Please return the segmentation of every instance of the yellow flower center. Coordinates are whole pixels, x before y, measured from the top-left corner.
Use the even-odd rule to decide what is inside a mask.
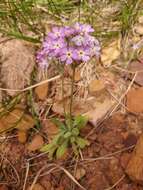
[[[82,51],[80,51],[79,54],[81,56],[85,53]]]
[[[55,48],[59,48],[60,46],[60,44],[55,44]]]
[[[71,52],[67,52],[67,56],[70,57],[71,57]]]

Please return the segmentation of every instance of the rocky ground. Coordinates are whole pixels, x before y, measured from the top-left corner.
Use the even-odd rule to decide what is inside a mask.
[[[142,41],[143,31],[143,17],[141,14],[124,40],[120,35],[106,39],[101,39],[102,50],[100,59],[86,65],[82,65],[76,70],[75,80],[73,114],[75,115],[82,114],[88,117],[89,121],[85,128],[82,130],[81,135],[89,141],[89,145],[80,153],[79,157],[75,157],[70,147],[63,157],[60,159],[49,160],[48,155],[40,152],[41,147],[45,144],[50,142],[58,132],[58,128],[49,120],[53,117],[57,117],[63,120],[64,109],[62,105],[65,104],[65,109],[69,111],[71,68],[67,66],[64,75],[64,98],[62,97],[61,78],[60,74],[56,72],[53,66],[44,71],[38,67],[35,61],[35,54],[39,46],[33,44],[22,40],[4,37],[4,35],[0,35],[0,121],[0,190],[78,190],[82,189],[87,190],[143,190],[143,74],[143,56],[142,49],[143,45]],[[118,4],[114,7],[107,7],[102,10],[103,18],[110,16],[109,12],[114,15],[120,7]],[[110,28],[108,24],[109,29],[115,29],[119,29],[119,23],[112,22]],[[102,26],[102,29],[106,29],[107,25],[106,20]],[[97,24],[102,22],[98,17]],[[137,45],[137,49],[133,49],[133,45]],[[47,81],[52,78],[52,81]]]

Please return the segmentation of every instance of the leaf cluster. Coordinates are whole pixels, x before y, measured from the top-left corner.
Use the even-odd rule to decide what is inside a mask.
[[[51,143],[48,144],[42,147],[41,151],[43,152],[47,152],[49,156],[50,159],[55,158],[53,157],[59,158],[63,156],[67,151],[69,147],[71,147],[75,155],[77,155],[79,154],[79,150],[84,148],[87,145],[89,145],[89,143],[87,140],[80,136],[80,131],[86,126],[88,119],[83,116],[79,115],[81,116],[77,116],[72,119],[68,118],[65,121],[65,123],[62,122],[58,119],[52,119],[53,123],[59,128],[59,132],[54,138]]]

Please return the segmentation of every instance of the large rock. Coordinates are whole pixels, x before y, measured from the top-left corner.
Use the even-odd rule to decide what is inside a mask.
[[[134,150],[132,155],[128,163],[126,170],[126,172],[131,179],[135,182],[143,185],[143,134],[142,134],[139,139]]]
[[[25,87],[26,85],[30,83],[30,78],[35,64],[34,57],[34,52],[32,47],[25,44],[25,42],[21,40],[13,39],[0,44],[0,62],[2,63],[1,70],[1,78],[2,82],[4,85],[4,87],[11,89],[21,89]],[[18,92],[11,91],[8,91],[8,94],[10,95],[14,95]]]
[[[127,107],[129,110],[130,111],[134,113],[143,113],[143,87],[142,87],[138,89],[132,89],[128,92],[127,97]]]

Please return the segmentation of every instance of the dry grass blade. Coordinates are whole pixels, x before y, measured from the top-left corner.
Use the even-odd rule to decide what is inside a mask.
[[[63,167],[56,164],[50,164],[47,166],[43,166],[38,172],[35,178],[34,179],[34,180],[30,188],[30,190],[33,190],[33,188],[38,179],[38,178],[41,174],[43,170],[44,172],[44,170],[49,168],[50,167],[54,167],[52,168],[47,172],[44,174],[47,175],[51,173],[51,172],[57,169],[62,170],[75,184],[81,188],[81,189],[86,190],[86,188],[85,188],[81,185],[80,184],[67,170]]]
[[[107,154],[103,156],[95,158],[91,158],[87,159],[89,158],[82,160],[85,161],[90,161],[88,162],[92,161],[103,160],[108,159],[112,159],[114,155],[115,156],[117,154],[118,154],[131,149],[135,147],[135,145],[132,145],[126,148],[124,148],[115,152]]]
[[[13,165],[8,159],[4,157],[5,156],[1,154],[2,160],[4,160],[5,159],[8,163],[14,172],[16,176],[16,182],[13,182],[17,185],[15,186],[19,186],[20,182],[20,178],[18,173],[16,169]],[[2,167],[1,164],[0,162],[0,167]]]
[[[43,166],[38,172],[35,178],[34,179],[34,180],[30,187],[30,190],[33,190],[34,186],[36,183],[38,179],[38,178],[42,172],[43,170],[47,169],[54,164],[51,164],[47,166]],[[57,169],[57,167],[53,167],[53,168],[49,170],[46,174],[47,176],[49,174],[56,169]]]
[[[78,183],[78,182],[66,169],[60,166],[57,166],[62,170],[63,170],[68,177],[77,185],[82,189],[85,190],[87,189],[85,188],[84,187],[79,184],[81,183]]]
[[[125,92],[126,93],[123,93],[119,100],[117,105],[115,106],[110,114],[111,117],[112,114],[118,107],[121,103],[121,102],[128,92],[132,86],[138,73],[139,72],[135,72],[134,76],[127,89]]]
[[[127,70],[117,66],[114,65],[110,67],[113,68],[122,72],[133,74],[137,73],[135,72],[142,73],[143,71],[143,70],[139,70],[135,71]]]
[[[108,188],[104,189],[105,190],[111,190],[117,186],[125,177],[125,175],[123,175],[114,185]]]
[[[45,84],[49,82],[51,82],[60,78],[61,76],[62,75],[58,75],[54,77],[40,82],[34,85],[32,85],[26,88],[22,89],[14,89],[0,88],[0,90],[5,91],[19,92],[24,92],[32,89],[38,86]]]
[[[29,170],[29,165],[30,167],[29,162],[25,165],[27,165],[26,169],[26,173],[24,182],[23,189],[24,190],[26,189],[26,184],[28,176]]]

